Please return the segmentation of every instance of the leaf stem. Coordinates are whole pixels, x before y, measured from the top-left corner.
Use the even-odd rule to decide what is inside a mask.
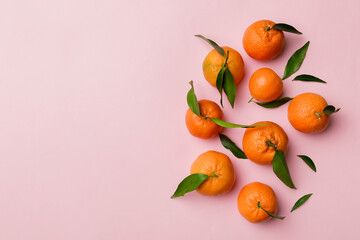
[[[317,119],[321,119],[321,117],[323,113],[322,111],[321,113],[315,112],[315,115],[319,118]]]
[[[269,26],[265,29],[267,32],[272,29],[270,25],[267,25]]]
[[[225,60],[224,67],[228,64],[227,63],[229,56],[229,50],[227,50],[227,52]]]
[[[273,147],[276,149],[277,147],[277,145],[272,143],[270,140],[267,140],[266,143],[268,146]]]
[[[251,101],[255,98],[253,96],[248,102],[248,103],[253,102]]]
[[[279,216],[266,210],[260,205],[260,201],[258,201],[257,207],[261,209],[271,217],[274,218],[282,220],[286,217]]]
[[[210,177],[220,177],[218,175],[213,172]]]

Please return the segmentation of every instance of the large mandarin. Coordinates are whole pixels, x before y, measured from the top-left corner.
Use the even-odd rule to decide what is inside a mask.
[[[225,62],[225,58],[221,55],[214,49],[208,53],[203,62],[203,73],[205,78],[212,86],[216,87],[217,76],[222,67],[223,63]],[[235,50],[229,47],[222,47],[225,52],[225,57],[229,50],[229,57],[227,62],[228,68],[232,74],[234,82],[236,85],[242,81],[244,74],[244,63],[241,55]]]
[[[326,100],[321,96],[317,94],[313,93],[304,93],[295,97],[290,103],[288,109],[288,119],[292,126],[297,130],[304,133],[311,133],[320,132],[324,130],[328,126],[329,120],[329,116],[323,113],[322,113],[327,104]]]
[[[275,29],[270,29],[275,23],[269,20],[261,20],[252,24],[248,27],[244,33],[243,38],[243,46],[248,55],[253,58],[257,60],[270,60],[276,58],[282,51],[285,43],[284,36],[283,32],[279,30]]]
[[[205,174],[209,176],[215,175],[215,177],[210,177],[203,182],[197,189],[198,192],[205,195],[217,195],[229,192],[232,188],[235,182],[235,174],[233,165],[231,161],[228,156],[222,153],[214,151],[208,151],[198,156],[196,160],[193,163],[190,170],[191,174],[197,173],[201,173]]]
[[[265,184],[258,182],[254,182],[246,185],[242,188],[238,196],[237,203],[240,214],[246,219],[250,222],[255,223],[264,221],[269,219],[270,217],[264,210],[258,207],[258,203],[263,208],[269,212],[275,214],[278,208],[278,204],[276,195],[271,187]]]
[[[258,164],[262,164],[263,165],[272,163],[275,152],[275,148],[272,146],[275,145],[277,150],[282,150],[280,151],[286,152],[288,144],[288,137],[284,130],[277,124],[270,121],[256,122],[252,125],[264,125],[254,128],[250,128],[246,129],[243,139],[243,148],[244,152],[249,159],[250,160]]]

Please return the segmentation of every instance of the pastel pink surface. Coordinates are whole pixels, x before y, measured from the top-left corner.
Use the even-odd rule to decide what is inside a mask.
[[[2,115],[0,123],[0,240],[75,239],[293,239],[357,239],[360,232],[358,225],[360,166],[358,150],[359,142],[359,48],[360,34],[358,30],[360,2],[356,0],[342,1],[198,1],[72,1],[16,0],[1,3],[0,12],[1,37],[0,42],[0,107]],[[188,133],[184,123],[184,115],[187,107],[185,99],[190,80],[194,80],[195,89],[199,99],[219,100],[217,91],[204,80],[201,67],[203,59],[212,48],[193,34],[202,34],[222,45],[230,46],[240,52],[246,64],[245,78],[238,88],[235,110],[226,103],[224,109],[226,121],[249,124],[262,120],[271,120],[281,125],[289,136],[288,162],[297,190],[290,190],[276,178],[269,166],[259,166],[247,160],[237,159],[221,146],[218,139],[202,140],[193,137]],[[291,78],[284,81],[284,96],[293,96],[305,92],[315,92],[325,97],[329,103],[341,108],[340,112],[333,116],[327,130],[321,134],[308,135],[295,131],[287,120],[287,106],[271,110],[247,103],[250,98],[248,82],[252,72],[261,67],[270,67],[281,76],[287,60],[293,52],[308,40],[312,41],[305,60],[298,73],[312,74],[326,80],[328,84],[292,82]],[[217,197],[202,196],[195,192],[178,199],[169,199],[178,183],[188,174],[192,161],[200,154],[208,150],[216,150],[227,154],[232,160],[236,169],[237,183],[229,194]],[[286,33],[286,46],[280,57],[271,62],[258,62],[248,57],[242,48],[242,35],[247,26],[260,18],[292,24],[305,34],[299,36]],[[241,188],[251,181],[259,181],[272,186],[279,199],[279,215],[287,216],[284,221],[274,220],[259,224],[250,224],[237,212],[236,199]],[[308,193],[314,193],[307,203],[293,213],[289,212],[296,199]],[[315,162],[319,172],[313,173],[296,154],[309,155]],[[240,146],[244,129],[233,129],[223,131]]]

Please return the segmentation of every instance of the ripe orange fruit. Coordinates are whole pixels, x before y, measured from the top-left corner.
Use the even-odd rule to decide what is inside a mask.
[[[253,58],[257,60],[269,60],[273,59],[279,55],[282,51],[284,46],[284,35],[282,31],[275,29],[268,30],[276,23],[269,20],[260,20],[250,25],[246,30],[243,36],[243,46],[248,55]]]
[[[226,59],[214,49],[208,53],[203,62],[203,73],[205,78],[212,86],[216,87],[217,76],[222,66]],[[232,74],[234,81],[236,85],[243,79],[244,73],[244,63],[242,58],[240,54],[235,50],[229,47],[222,47],[225,52],[225,57],[227,56],[227,52],[229,49],[229,57],[227,63],[228,68]]]
[[[201,118],[192,112],[190,108],[189,108],[186,113],[185,119],[186,125],[190,133],[194,136],[199,138],[208,139],[218,135],[222,131],[222,127],[216,124],[209,118],[205,119]],[[200,116],[207,116],[212,118],[216,118],[223,119],[223,113],[221,109],[215,102],[207,100],[201,100],[198,102],[200,109]]]
[[[281,151],[286,152],[288,144],[288,137],[284,130],[277,124],[273,122],[267,121],[259,122],[252,125],[257,125],[266,124],[259,127],[251,128],[247,128],[244,134],[243,141],[242,143],[244,152],[249,159],[255,163],[264,165],[267,164],[271,164],[275,153],[275,148],[271,145],[276,145],[276,149]]]
[[[210,177],[205,180],[197,189],[198,192],[205,195],[217,195],[229,192],[232,188],[235,182],[235,174],[233,165],[229,157],[222,153],[214,151],[208,151],[198,156],[198,157],[193,163],[191,167],[191,174],[198,173],[202,173],[211,176],[215,173],[215,177]]]
[[[266,68],[261,68],[257,70],[252,74],[252,75],[249,82],[249,89],[252,96],[253,97],[257,100],[264,102],[268,102],[273,101],[280,97],[282,93],[283,87],[283,83],[281,79],[272,69]]]
[[[301,132],[308,133],[319,132],[323,130],[327,127],[329,120],[329,115],[323,114],[322,113],[327,104],[326,100],[321,96],[317,94],[313,93],[304,93],[295,97],[290,103],[288,109],[288,118],[292,126],[297,130]],[[316,113],[321,114],[321,117],[320,118]]]
[[[270,212],[275,214],[278,207],[277,198],[272,188],[265,184],[258,182],[254,182],[246,185],[242,188],[238,196],[237,203],[240,214],[249,221],[254,223],[264,221],[271,217],[262,209],[258,207],[258,201],[261,207]]]

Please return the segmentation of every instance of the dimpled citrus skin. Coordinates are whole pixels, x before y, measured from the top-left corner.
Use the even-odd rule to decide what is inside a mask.
[[[243,141],[243,149],[248,159],[258,164],[262,164],[263,165],[267,164],[271,164],[275,153],[275,148],[267,145],[266,141],[269,140],[274,144],[277,145],[277,150],[281,150],[285,153],[287,149],[288,143],[288,137],[284,130],[277,124],[273,122],[266,121],[254,123],[253,125],[257,125],[266,124],[259,127],[251,128],[247,128],[244,134]]]
[[[282,93],[283,89],[283,83],[281,79],[272,69],[266,68],[260,68],[253,73],[250,79],[249,84],[249,89],[252,96],[257,100],[264,102],[268,102],[273,101],[280,97]]]
[[[209,118],[205,119],[201,118],[192,112],[190,108],[186,111],[185,119],[186,125],[189,131],[193,136],[204,139],[208,139],[216,136],[222,131],[222,127],[216,124]],[[200,116],[207,116],[212,118],[216,118],[223,119],[223,113],[221,109],[215,102],[207,100],[201,100],[198,102],[200,109]]]
[[[265,211],[258,207],[258,201],[260,201],[260,205],[267,211],[275,214],[278,208],[277,198],[272,188],[265,184],[258,182],[254,182],[246,185],[242,188],[238,196],[237,203],[240,214],[250,222],[255,223],[259,222],[264,221],[270,218],[270,217]]]
[[[208,53],[203,62],[203,73],[205,78],[212,86],[216,87],[216,82],[217,76],[222,66],[226,59],[221,55],[214,49]],[[227,56],[227,50],[229,50],[229,57],[227,62],[228,68],[232,74],[234,81],[236,85],[242,81],[244,74],[244,63],[240,53],[233,49],[225,46],[226,47],[222,47],[225,52],[225,56]]]
[[[193,163],[191,167],[191,174],[198,173],[202,173],[211,176],[213,172],[219,177],[210,177],[203,182],[197,189],[198,192],[205,195],[217,195],[229,192],[232,188],[235,182],[235,174],[233,165],[229,157],[222,153],[214,151],[208,151],[198,156],[198,157]]]
[[[257,60],[269,60],[273,59],[279,55],[282,51],[284,46],[285,41],[283,32],[277,29],[273,29],[266,31],[269,26],[272,27],[275,23],[269,20],[260,20],[250,25],[245,31],[243,37],[243,46],[248,55],[253,58]]]
[[[288,109],[288,119],[293,127],[297,130],[304,133],[311,133],[323,131],[328,125],[329,121],[329,115],[322,114],[320,120],[315,113],[317,112],[320,114],[327,105],[326,100],[321,96],[317,94],[313,93],[304,93],[295,97],[290,103]]]

